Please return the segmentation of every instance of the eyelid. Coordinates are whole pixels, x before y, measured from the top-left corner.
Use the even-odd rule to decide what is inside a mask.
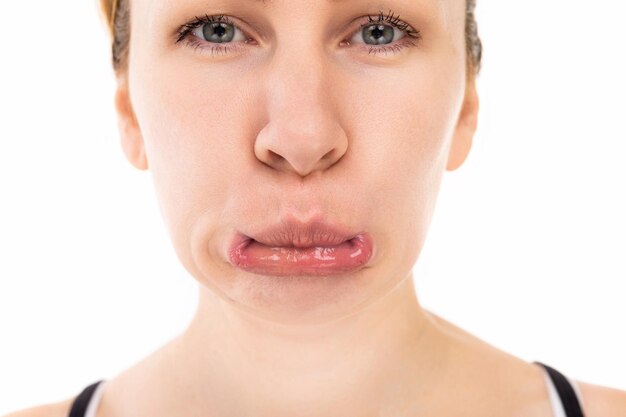
[[[388,22],[382,21],[381,22],[373,21],[375,22],[365,21],[358,26],[356,30],[353,30],[350,34],[346,39],[351,42],[354,37],[361,34],[363,28],[373,25],[383,25],[391,27],[394,29],[394,33],[397,30],[404,34],[400,38],[394,39],[394,42],[404,38],[409,35],[406,32],[394,25]],[[375,45],[368,45],[363,43],[362,45],[373,46]],[[380,45],[383,46],[385,45]]]
[[[250,38],[247,33],[247,32],[240,28],[240,26],[231,21],[227,22],[223,22],[223,23],[227,23],[233,27],[236,32],[239,31],[244,38],[244,40],[250,39]],[[202,31],[204,24],[200,25],[195,28],[191,30],[190,34],[197,37],[199,39],[203,41],[205,41],[202,36],[198,36],[194,33],[198,31],[198,30]],[[232,43],[236,42],[238,41],[232,41],[234,42]],[[236,39],[237,35],[235,35]]]
[[[176,43],[181,42],[186,35],[192,34],[196,30],[203,27],[203,25],[213,22],[219,22],[226,23],[232,26],[237,30],[238,30],[248,39],[252,39],[245,27],[247,25],[239,23],[239,19],[224,14],[210,15],[206,14],[200,17],[195,16],[195,18],[184,24],[179,27],[176,34],[177,38]],[[206,42],[203,38],[201,40]]]
[[[376,55],[383,54],[386,56],[389,51],[394,55],[404,53],[408,53],[412,48],[421,46],[422,36],[420,30],[416,30],[409,24],[404,21],[399,19],[399,15],[395,17],[391,11],[385,16],[381,10],[373,19],[371,14],[361,18],[355,19],[358,25],[357,29],[351,31],[348,36],[343,38],[342,44],[347,45],[355,44],[356,50],[367,51],[368,56],[372,54]],[[383,25],[393,28],[394,32],[397,30],[403,34],[399,37],[395,38],[390,44],[370,45],[364,42],[352,41],[358,36],[362,37],[361,30],[365,27],[373,25]]]

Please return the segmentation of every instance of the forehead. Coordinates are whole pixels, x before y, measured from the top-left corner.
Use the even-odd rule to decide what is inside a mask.
[[[132,6],[140,15],[148,16],[152,14],[165,13],[176,10],[189,10],[200,11],[204,9],[251,7],[267,10],[332,10],[337,9],[346,10],[361,9],[365,8],[369,10],[393,10],[398,14],[408,15],[419,12],[433,16],[440,16],[445,23],[450,21],[453,15],[459,12],[464,16],[466,0],[330,0],[213,0],[209,2],[205,0],[131,0]]]
[[[448,4],[460,4],[465,5],[466,0],[429,0],[425,1],[421,0],[381,0],[377,1],[365,0],[226,0],[226,3],[250,3],[270,6],[276,4],[281,4],[294,6],[303,4],[310,5],[337,4],[349,4],[366,3],[372,6],[379,4],[384,5],[396,3],[411,3],[415,5],[419,5],[423,3]],[[207,2],[203,0],[132,0],[136,2],[148,4],[155,3],[169,3],[173,5],[194,3],[207,5]]]

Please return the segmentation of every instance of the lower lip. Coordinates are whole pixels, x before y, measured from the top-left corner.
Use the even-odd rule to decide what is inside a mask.
[[[262,275],[275,276],[324,276],[350,273],[362,268],[371,258],[373,251],[373,245],[371,237],[367,234],[360,234],[355,237],[338,245],[300,248],[296,247],[270,247],[251,239],[245,240],[234,247],[230,253],[230,260],[233,265],[248,272]]]

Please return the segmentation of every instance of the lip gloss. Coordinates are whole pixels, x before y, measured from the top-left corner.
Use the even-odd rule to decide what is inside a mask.
[[[230,260],[233,265],[248,272],[262,275],[277,276],[324,276],[351,273],[361,268],[371,259],[373,251],[373,243],[371,237],[366,233],[357,235],[353,238],[337,245],[304,247],[286,246],[268,246],[250,238],[236,245],[230,252]]]

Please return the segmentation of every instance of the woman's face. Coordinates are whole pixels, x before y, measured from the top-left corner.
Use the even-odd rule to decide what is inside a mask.
[[[124,149],[134,166],[151,169],[161,209],[176,251],[184,266],[200,283],[231,304],[272,320],[335,318],[350,313],[383,296],[409,276],[424,242],[444,169],[455,169],[466,157],[476,125],[477,102],[473,85],[465,80],[464,2],[449,0],[392,0],[373,3],[359,0],[211,0],[132,0],[130,57],[127,77],[120,78],[116,100]],[[373,251],[362,266],[346,273],[328,275],[298,274],[269,275],[234,266],[229,250],[241,235],[252,236],[282,221],[304,226],[319,221],[371,237]],[[222,15],[229,19],[193,27],[181,38],[180,27],[198,17]]]

